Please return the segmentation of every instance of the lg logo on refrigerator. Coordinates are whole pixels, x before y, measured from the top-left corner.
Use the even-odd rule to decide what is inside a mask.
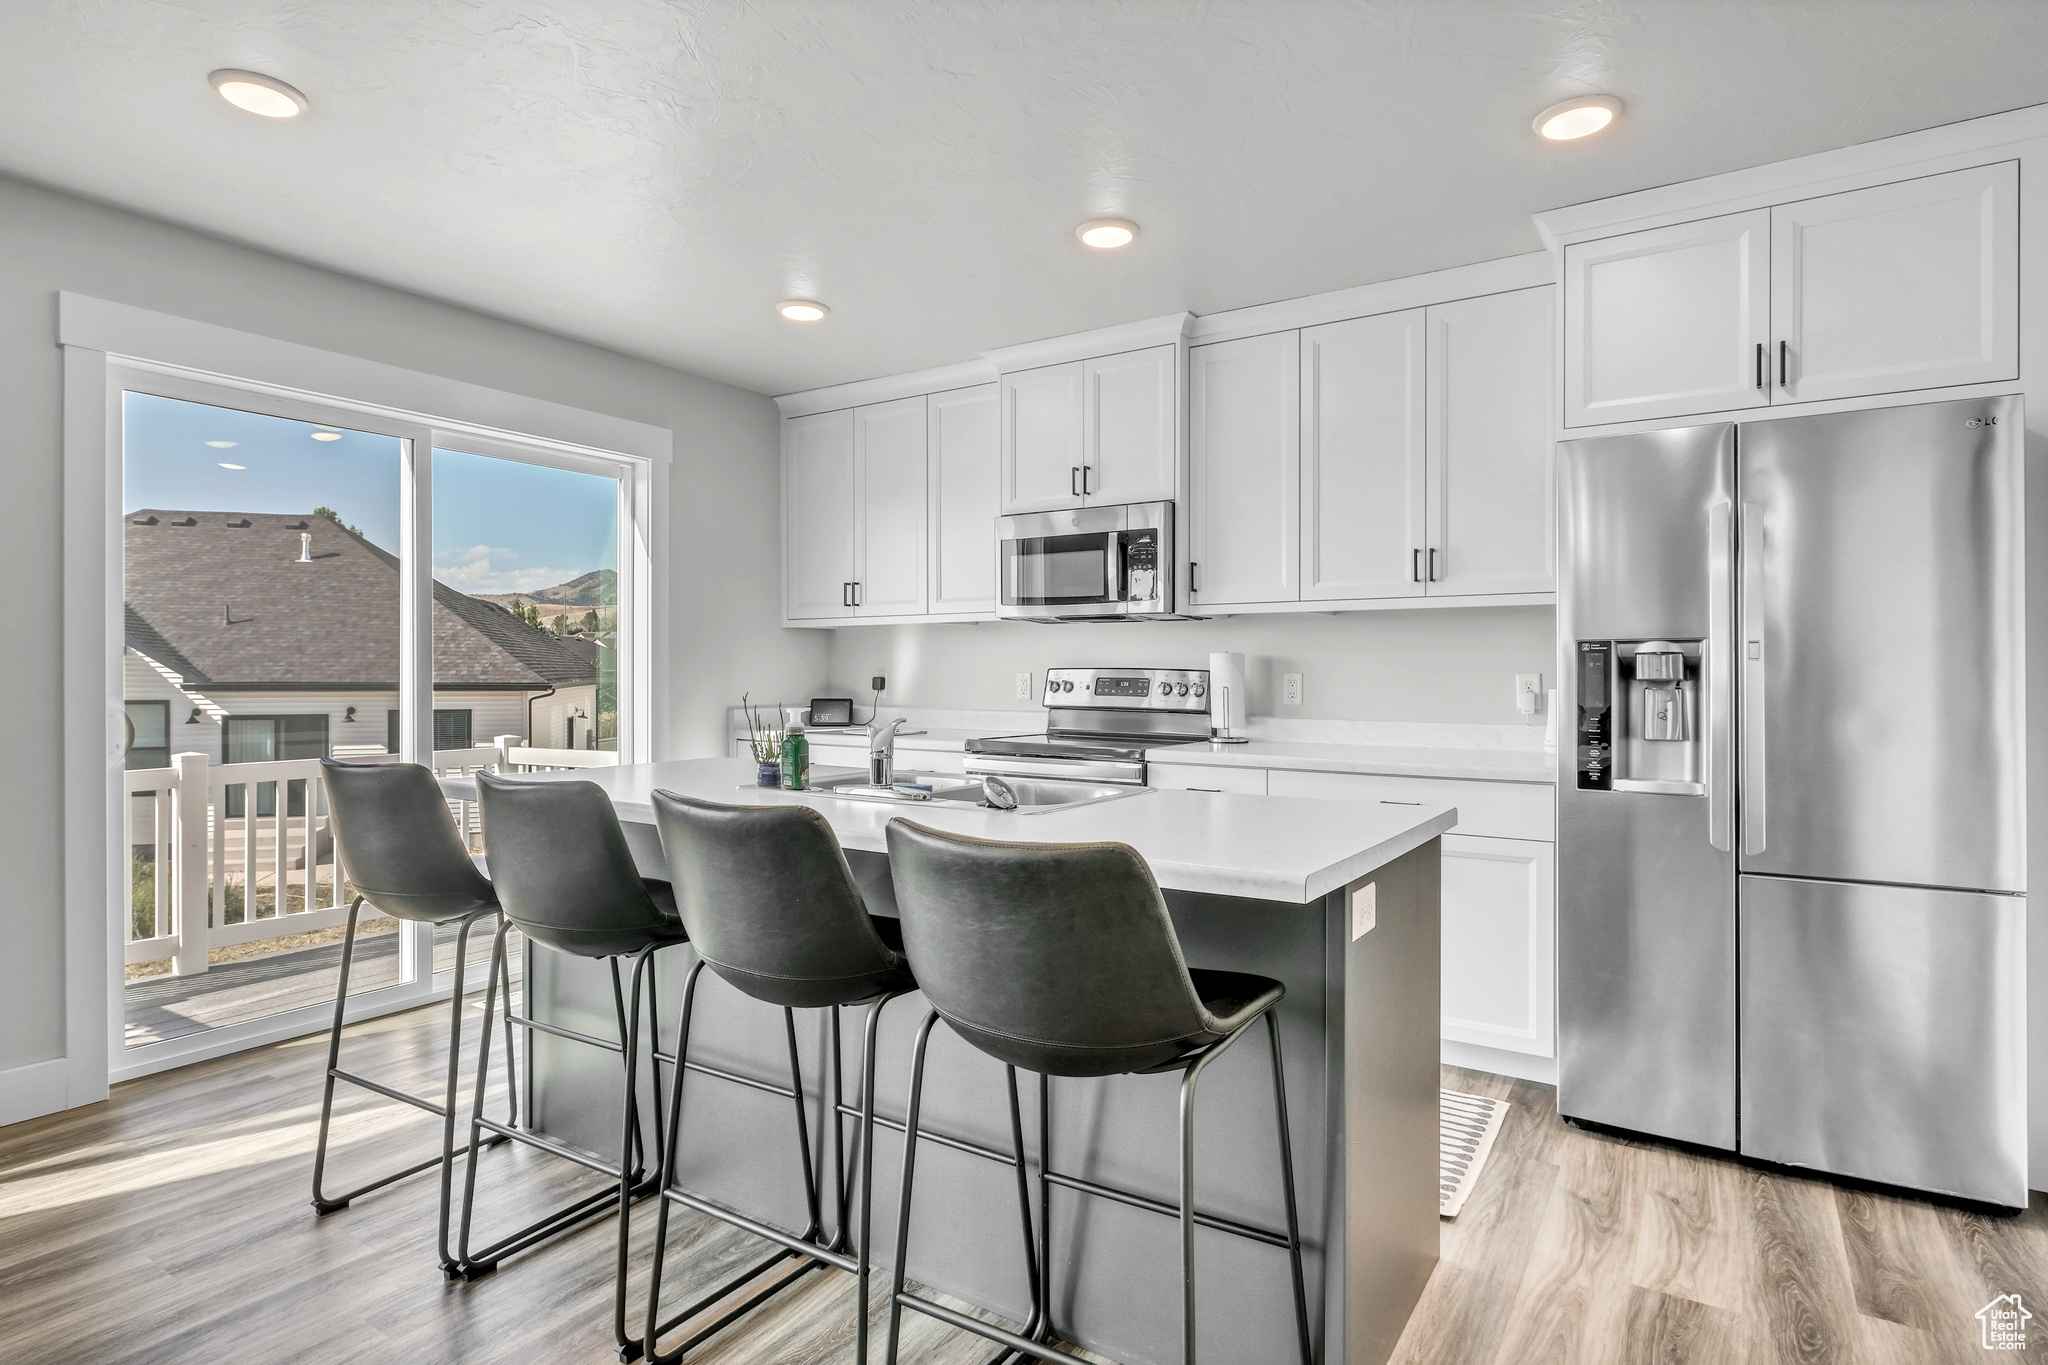
[[[1965,421],[1965,427],[1972,429],[1996,425],[1998,419],[1994,416],[1980,418],[1971,418]]]

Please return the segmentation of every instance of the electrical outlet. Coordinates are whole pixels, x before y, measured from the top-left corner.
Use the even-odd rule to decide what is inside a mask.
[[[1015,699],[1029,701],[1033,694],[1032,674],[1027,671],[1015,674]]]
[[[1288,673],[1283,675],[1282,704],[1297,706],[1303,704],[1303,673]]]
[[[1516,708],[1519,713],[1525,716],[1533,716],[1538,709],[1542,692],[1542,675],[1538,673],[1516,674],[1514,679]]]
[[[886,689],[887,679],[885,675],[875,675],[871,677],[871,690],[878,694]]]

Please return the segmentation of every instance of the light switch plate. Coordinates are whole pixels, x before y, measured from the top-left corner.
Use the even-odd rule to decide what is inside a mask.
[[[1301,705],[1303,701],[1303,673],[1288,673],[1283,675],[1283,691],[1282,702],[1286,705]]]
[[[1376,926],[1376,883],[1369,882],[1351,891],[1351,937],[1354,942]]]
[[[1032,674],[1027,671],[1015,674],[1015,699],[1029,701],[1032,697]]]

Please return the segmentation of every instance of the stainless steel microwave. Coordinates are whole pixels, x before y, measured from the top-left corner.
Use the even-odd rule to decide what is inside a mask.
[[[1173,503],[1155,502],[1004,516],[998,522],[1000,596],[997,614],[1002,618],[1039,621],[1171,619],[1174,615]]]

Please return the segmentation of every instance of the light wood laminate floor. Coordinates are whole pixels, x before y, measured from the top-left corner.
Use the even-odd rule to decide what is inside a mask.
[[[323,1220],[306,1203],[324,1038],[307,1038],[120,1085],[110,1102],[0,1130],[0,1360],[10,1364],[405,1362],[614,1362],[608,1325],[615,1225],[604,1221],[513,1261],[476,1284],[446,1283],[433,1265],[434,1179],[421,1176]],[[1715,1365],[1773,1361],[1929,1365],[1984,1359],[1974,1313],[1997,1293],[2048,1294],[2048,1205],[2005,1219],[1853,1190],[1575,1130],[1556,1119],[1550,1088],[1447,1068],[1445,1085],[1508,1098],[1515,1106],[1464,1214],[1444,1226],[1443,1258],[1395,1356],[1400,1365]],[[851,1360],[850,1277],[821,1271],[694,1356],[703,1365]],[[530,1149],[491,1152],[482,1169],[480,1215],[485,1236],[596,1185],[596,1178]],[[432,1094],[446,1016],[438,1007],[370,1022],[351,1030],[346,1064]],[[361,1092],[346,1093],[335,1127],[338,1178],[431,1149],[437,1125]],[[679,1295],[760,1252],[751,1238],[678,1213],[667,1293]],[[989,1356],[987,1343],[909,1314],[906,1365],[968,1365]],[[635,1217],[639,1265],[652,1217]]]
[[[1476,1189],[1458,1218],[1443,1225],[1441,1260],[1395,1355],[1396,1365],[1745,1365],[1940,1365],[2048,1355],[2048,1210],[2042,1195],[2020,1216],[1998,1216],[1846,1186],[1575,1128],[1557,1118],[1553,1087],[1446,1067],[1444,1087],[1508,1099],[1513,1105]],[[1995,1296],[2015,1291],[2036,1314],[2027,1352],[1985,1352],[1975,1314]]]

